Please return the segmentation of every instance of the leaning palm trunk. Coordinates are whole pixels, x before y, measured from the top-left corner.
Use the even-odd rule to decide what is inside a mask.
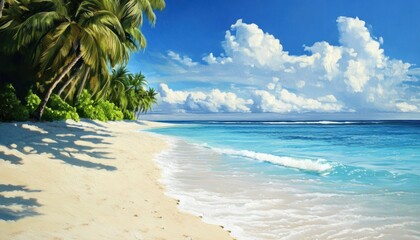
[[[136,119],[138,120],[140,117],[141,112],[139,108],[138,108],[136,112]]]
[[[59,96],[61,96],[61,95],[70,83],[75,79],[79,72],[82,68],[83,64],[73,75],[68,78],[68,79],[59,90],[58,93]]]
[[[69,78],[68,79],[59,90],[57,94],[60,96],[70,83],[75,79],[76,75],[75,73],[74,75],[73,75]]]
[[[5,0],[0,0],[0,19],[2,16],[2,12],[4,8]]]
[[[90,67],[87,67],[87,68],[82,81],[80,85],[74,100],[74,103],[78,104],[77,103],[79,98],[84,88],[88,75],[89,75]]]
[[[55,88],[64,77],[74,66],[81,58],[83,53],[79,53],[76,57],[63,71],[63,72],[58,75],[53,81],[53,82],[46,92],[40,104],[35,112],[35,118],[39,121],[41,120],[44,110],[49,99],[52,93]]]
[[[68,90],[63,100],[64,100],[66,101],[70,96],[73,91],[73,95],[74,95],[73,89],[74,90],[76,83],[77,82],[73,82]]]

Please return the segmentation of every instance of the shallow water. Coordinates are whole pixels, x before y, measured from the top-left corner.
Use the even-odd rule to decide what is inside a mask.
[[[181,209],[203,217],[205,221],[225,226],[237,239],[420,239],[420,122],[323,122],[213,122],[187,123],[177,127],[156,129],[151,132],[167,135],[171,145],[170,150],[162,153],[156,159],[163,170],[163,181],[167,186],[169,195],[179,199]]]

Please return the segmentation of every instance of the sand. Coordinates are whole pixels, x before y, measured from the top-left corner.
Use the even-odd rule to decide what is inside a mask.
[[[145,122],[112,122],[104,123],[84,120],[80,122],[24,123],[0,123],[0,239],[172,239],[208,239],[215,240],[232,239],[227,232],[219,226],[203,223],[200,218],[178,211],[177,200],[164,195],[165,187],[159,182],[160,172],[152,157],[167,147],[167,142],[155,135],[137,130],[150,127],[163,126],[159,123]]]

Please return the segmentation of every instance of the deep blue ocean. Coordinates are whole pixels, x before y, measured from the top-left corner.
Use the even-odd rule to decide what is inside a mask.
[[[420,239],[420,121],[314,121],[292,122],[219,122],[202,121],[198,122],[176,122],[177,126],[150,130],[166,136],[172,148],[156,157],[164,173],[162,181],[168,186],[168,195],[181,200],[180,209],[203,217],[204,221],[225,226],[237,239]]]

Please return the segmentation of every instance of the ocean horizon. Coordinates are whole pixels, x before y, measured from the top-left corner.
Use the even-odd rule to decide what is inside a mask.
[[[88,239],[187,240],[354,240],[420,240],[420,30],[420,0],[394,1],[372,0],[268,0],[264,1],[100,0],[0,0],[0,240]]]
[[[237,239],[420,239],[420,120],[381,120],[313,121],[164,121],[177,124],[172,127],[147,130],[164,136],[170,144],[170,148],[155,157],[163,172],[162,182],[167,186],[167,195],[180,200],[180,209],[201,217],[207,222],[224,226]]]

